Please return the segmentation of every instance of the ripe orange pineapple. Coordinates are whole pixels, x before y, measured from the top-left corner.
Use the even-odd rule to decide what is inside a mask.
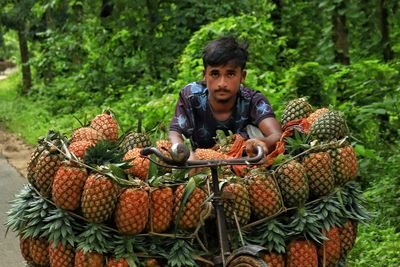
[[[56,245],[52,242],[50,242],[49,247],[49,258],[51,267],[74,267],[75,255],[74,247],[69,244],[64,245],[60,242]]]
[[[132,235],[137,234],[144,230],[148,218],[149,204],[148,193],[142,189],[132,188],[128,188],[123,191],[119,198],[115,211],[115,220],[118,231],[124,234],[128,234]]]
[[[263,256],[263,260],[268,264],[268,267],[285,267],[285,260],[282,254],[278,254],[278,253],[271,252]]]
[[[118,123],[111,113],[106,111],[107,112],[98,115],[91,121],[90,126],[102,134],[106,137],[106,139],[114,141],[118,141]]]
[[[178,226],[185,229],[189,229],[194,228],[199,224],[202,205],[206,198],[206,192],[197,186],[190,196],[182,209],[180,214],[178,214],[181,203],[185,189],[185,185],[179,185],[175,191],[174,208],[174,217],[179,216]]]
[[[168,140],[158,140],[156,143],[156,147],[160,150],[163,155],[169,158],[171,158],[171,156],[168,150],[171,149],[172,143]],[[171,169],[169,168],[163,167],[158,168],[164,173],[171,172]],[[163,162],[157,157],[156,159],[159,163],[163,164]]]
[[[335,182],[334,184],[333,166],[331,158],[328,152],[319,152],[315,153],[310,153],[303,158],[302,165],[304,166],[308,179],[310,190],[310,194],[316,197],[326,195],[334,188]]]
[[[89,141],[95,143],[96,143],[101,140],[105,140],[106,138],[103,134],[91,127],[81,127],[76,129],[75,129],[72,134],[72,136],[70,142],[73,143],[79,141]]]
[[[267,174],[259,169],[253,169],[244,177],[247,181],[247,187],[249,192],[250,198],[251,207],[256,217],[261,219],[262,218],[271,216],[279,212],[283,204],[281,200],[279,190],[271,174]]]
[[[129,267],[129,265],[126,260],[122,258],[118,259],[110,258],[107,263],[106,267]]]
[[[225,159],[229,158],[224,154],[220,152],[216,151],[212,149],[203,149],[197,148],[194,153],[197,160],[212,160],[221,159]]]
[[[55,175],[52,190],[52,194],[53,200],[56,206],[68,210],[74,210],[79,208],[83,189],[86,180],[88,176],[85,168],[79,167],[69,166],[65,164],[59,168]]]
[[[319,247],[318,252],[319,260],[321,264],[321,266],[331,267],[335,267],[337,264],[340,258],[341,254],[340,239],[339,228],[335,227],[333,227],[328,231],[324,230],[324,235],[329,239],[323,241],[323,246]]]
[[[318,267],[318,263],[317,250],[315,245],[313,242],[306,240],[294,240],[289,243],[287,250],[287,267]]]
[[[150,165],[150,160],[147,158],[141,156],[140,153],[141,148],[134,148],[130,150],[124,155],[124,160],[129,160],[132,167],[128,169],[125,170],[126,172],[143,180],[147,179],[149,169]]]
[[[95,252],[91,252],[85,253],[81,250],[77,250],[79,251],[76,251],[75,256],[74,267],[104,267],[105,265],[105,259],[103,255],[99,253]]]
[[[100,174],[93,173],[95,174],[90,174],[85,183],[82,195],[81,204],[82,211],[84,216],[88,221],[96,223],[101,223],[110,218],[114,210],[117,201],[118,193],[118,186],[110,179]]]
[[[222,191],[223,195],[228,193],[231,199],[224,199],[224,205],[226,216],[227,222],[235,225],[235,217],[234,213],[236,213],[239,225],[245,225],[249,222],[251,214],[250,202],[249,197],[249,193],[245,186],[241,183],[237,182],[229,182],[223,186]]]
[[[73,153],[74,153],[77,158],[82,159],[83,159],[87,149],[90,147],[94,146],[96,144],[92,141],[83,140],[81,141],[77,141],[72,143],[68,146],[68,150]]]
[[[290,207],[301,206],[308,199],[309,191],[308,181],[304,167],[296,160],[292,160],[282,165],[277,169],[276,174],[276,179],[281,191],[283,200],[286,207]]]
[[[19,234],[19,238],[20,250],[21,254],[25,260],[28,264],[32,262],[32,258],[30,254],[30,246],[31,238],[26,238],[26,239],[22,237],[22,233],[20,236]]]
[[[49,149],[42,152],[38,160],[34,170],[35,174],[35,184],[42,196],[47,197],[51,196],[53,180],[56,172],[61,165],[61,161],[62,157],[55,148],[54,146]]]
[[[173,208],[173,202],[174,198],[172,189],[169,187],[160,188],[154,189],[150,192],[150,211],[148,225],[149,230],[158,233],[165,231],[169,226],[171,222],[172,218]]]
[[[348,145],[347,146],[341,147],[330,151],[333,162],[333,170],[334,172],[336,185],[340,186],[355,178],[358,172],[358,168],[356,155],[352,146]]]
[[[31,238],[29,242],[29,249],[31,258],[34,263],[40,266],[50,266],[49,256],[49,252],[48,250],[49,244],[47,240],[43,238]]]
[[[357,232],[357,224],[356,222],[351,220],[347,220],[344,225],[340,228],[339,229],[341,244],[341,255],[346,256],[353,247],[355,243]]]

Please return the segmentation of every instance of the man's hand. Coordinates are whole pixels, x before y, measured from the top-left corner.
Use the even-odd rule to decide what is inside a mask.
[[[256,139],[252,138],[254,139],[250,139],[246,140],[245,145],[246,152],[248,156],[255,156],[256,154],[256,146],[258,146],[258,145],[262,147],[265,155],[267,155],[269,151],[266,145],[263,141]]]

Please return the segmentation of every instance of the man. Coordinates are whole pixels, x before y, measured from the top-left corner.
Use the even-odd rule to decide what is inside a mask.
[[[190,139],[193,151],[197,148],[209,148],[215,145],[216,130],[221,129],[227,134],[231,131],[239,134],[246,138],[246,150],[249,155],[253,153],[255,145],[261,145],[267,154],[273,150],[282,133],[280,124],[276,119],[268,100],[259,92],[247,88],[242,85],[246,77],[245,65],[248,57],[247,46],[238,43],[233,37],[223,37],[209,43],[203,51],[203,62],[204,68],[203,73],[204,81],[190,83],[181,90],[175,110],[175,114],[170,124],[169,140],[174,144],[184,142],[183,136]],[[194,159],[192,153],[190,159]]]

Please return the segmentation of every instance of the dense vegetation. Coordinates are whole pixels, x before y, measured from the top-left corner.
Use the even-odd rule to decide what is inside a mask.
[[[234,35],[249,42],[251,55],[246,85],[261,91],[270,99],[278,116],[282,113],[282,108],[287,101],[299,96],[308,96],[314,107],[329,106],[344,112],[352,134],[360,164],[359,180],[375,216],[370,225],[361,225],[358,241],[350,256],[351,266],[393,266],[400,261],[400,212],[398,208],[400,196],[400,142],[400,8],[397,0],[369,0],[360,2],[339,0],[303,1],[219,1],[217,6],[214,1],[176,0],[132,1],[115,0],[91,1],[60,1],[56,0],[26,1],[0,0],[0,59],[11,59],[17,61],[22,71],[0,82],[0,122],[32,144],[50,128],[68,132],[80,125],[74,116],[82,121],[111,106],[125,130],[136,125],[139,112],[143,117],[143,127],[147,130],[158,129],[165,133],[180,89],[185,83],[201,79],[201,48],[212,38],[225,35]]]

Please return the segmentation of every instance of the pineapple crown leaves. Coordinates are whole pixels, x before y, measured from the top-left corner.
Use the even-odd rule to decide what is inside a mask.
[[[362,191],[358,189],[357,183],[353,181],[346,183],[340,192],[339,190],[337,195],[341,204],[343,214],[347,218],[349,218],[359,222],[365,223],[371,220],[374,214],[369,213],[365,207],[366,202],[362,194]]]
[[[7,214],[7,218],[5,224],[7,227],[6,235],[9,229],[16,232],[21,232],[25,227],[28,222],[26,218],[30,211],[28,211],[31,207],[31,202],[40,196],[32,189],[32,188],[29,184],[25,184],[18,194],[15,195],[15,199],[10,202],[10,208]]]
[[[317,214],[313,213],[307,206],[303,207],[300,207],[297,212],[290,218],[291,222],[287,225],[290,230],[290,234],[286,237],[291,237],[301,235],[307,239],[311,239],[318,243],[322,244],[323,240],[327,239],[322,232],[322,223]]]
[[[181,239],[178,239],[171,248],[167,258],[168,262],[168,266],[174,267],[175,266],[179,267],[184,266],[198,266],[194,260],[195,256],[195,251],[193,247],[186,241]]]
[[[190,197],[197,187],[199,187],[203,182],[202,176],[200,175],[196,175],[191,177],[185,186],[181,202],[180,203],[176,218],[175,219],[175,232],[176,232],[178,225],[178,223],[182,215],[183,210],[186,204]]]
[[[84,228],[83,232],[78,235],[76,240],[77,242],[77,248],[83,250],[84,253],[87,253],[93,251],[103,254],[107,253],[110,249],[110,245],[112,240],[112,234],[111,230],[103,225],[99,224],[92,223],[88,223]]]
[[[285,149],[290,155],[294,156],[310,148],[309,141],[309,136],[300,132],[296,130],[294,132],[294,136],[285,138],[284,140],[286,144]]]
[[[50,241],[53,241],[53,247],[55,247],[61,242],[64,247],[68,244],[74,246],[76,239],[75,233],[81,231],[82,227],[71,214],[64,210],[56,208],[50,211],[48,217],[44,218],[43,222],[44,222],[42,237],[46,238]]]
[[[124,155],[116,143],[108,140],[102,140],[97,142],[95,146],[88,148],[85,154],[84,161],[86,164],[98,166],[107,165],[107,164],[116,163],[118,164],[125,163],[127,164],[127,162],[123,160]],[[126,166],[127,169],[132,166]],[[123,166],[125,165],[120,165]]]
[[[233,143],[233,132],[229,130],[229,135],[227,136],[223,130],[216,130],[216,136],[214,138],[216,142],[218,145],[223,146],[230,144],[232,141]]]
[[[331,227],[338,226],[342,226],[342,221],[344,216],[340,201],[336,193],[330,195],[319,198],[317,202],[311,202],[306,205],[310,207],[310,212],[317,215],[319,220],[322,224],[324,228],[329,231]]]
[[[146,241],[146,237],[135,236],[129,235],[125,235],[114,233],[112,237],[111,245],[114,254],[117,259],[124,258],[127,262],[130,267],[138,266],[135,264],[140,263],[136,255],[135,251],[144,251],[143,246]]]
[[[288,233],[290,229],[285,225],[281,223],[278,219],[272,219],[265,222],[261,224],[256,226],[252,231],[246,233],[244,236],[246,243],[252,244],[256,244],[264,247],[270,252],[285,253],[286,248],[285,241],[285,237]]]

